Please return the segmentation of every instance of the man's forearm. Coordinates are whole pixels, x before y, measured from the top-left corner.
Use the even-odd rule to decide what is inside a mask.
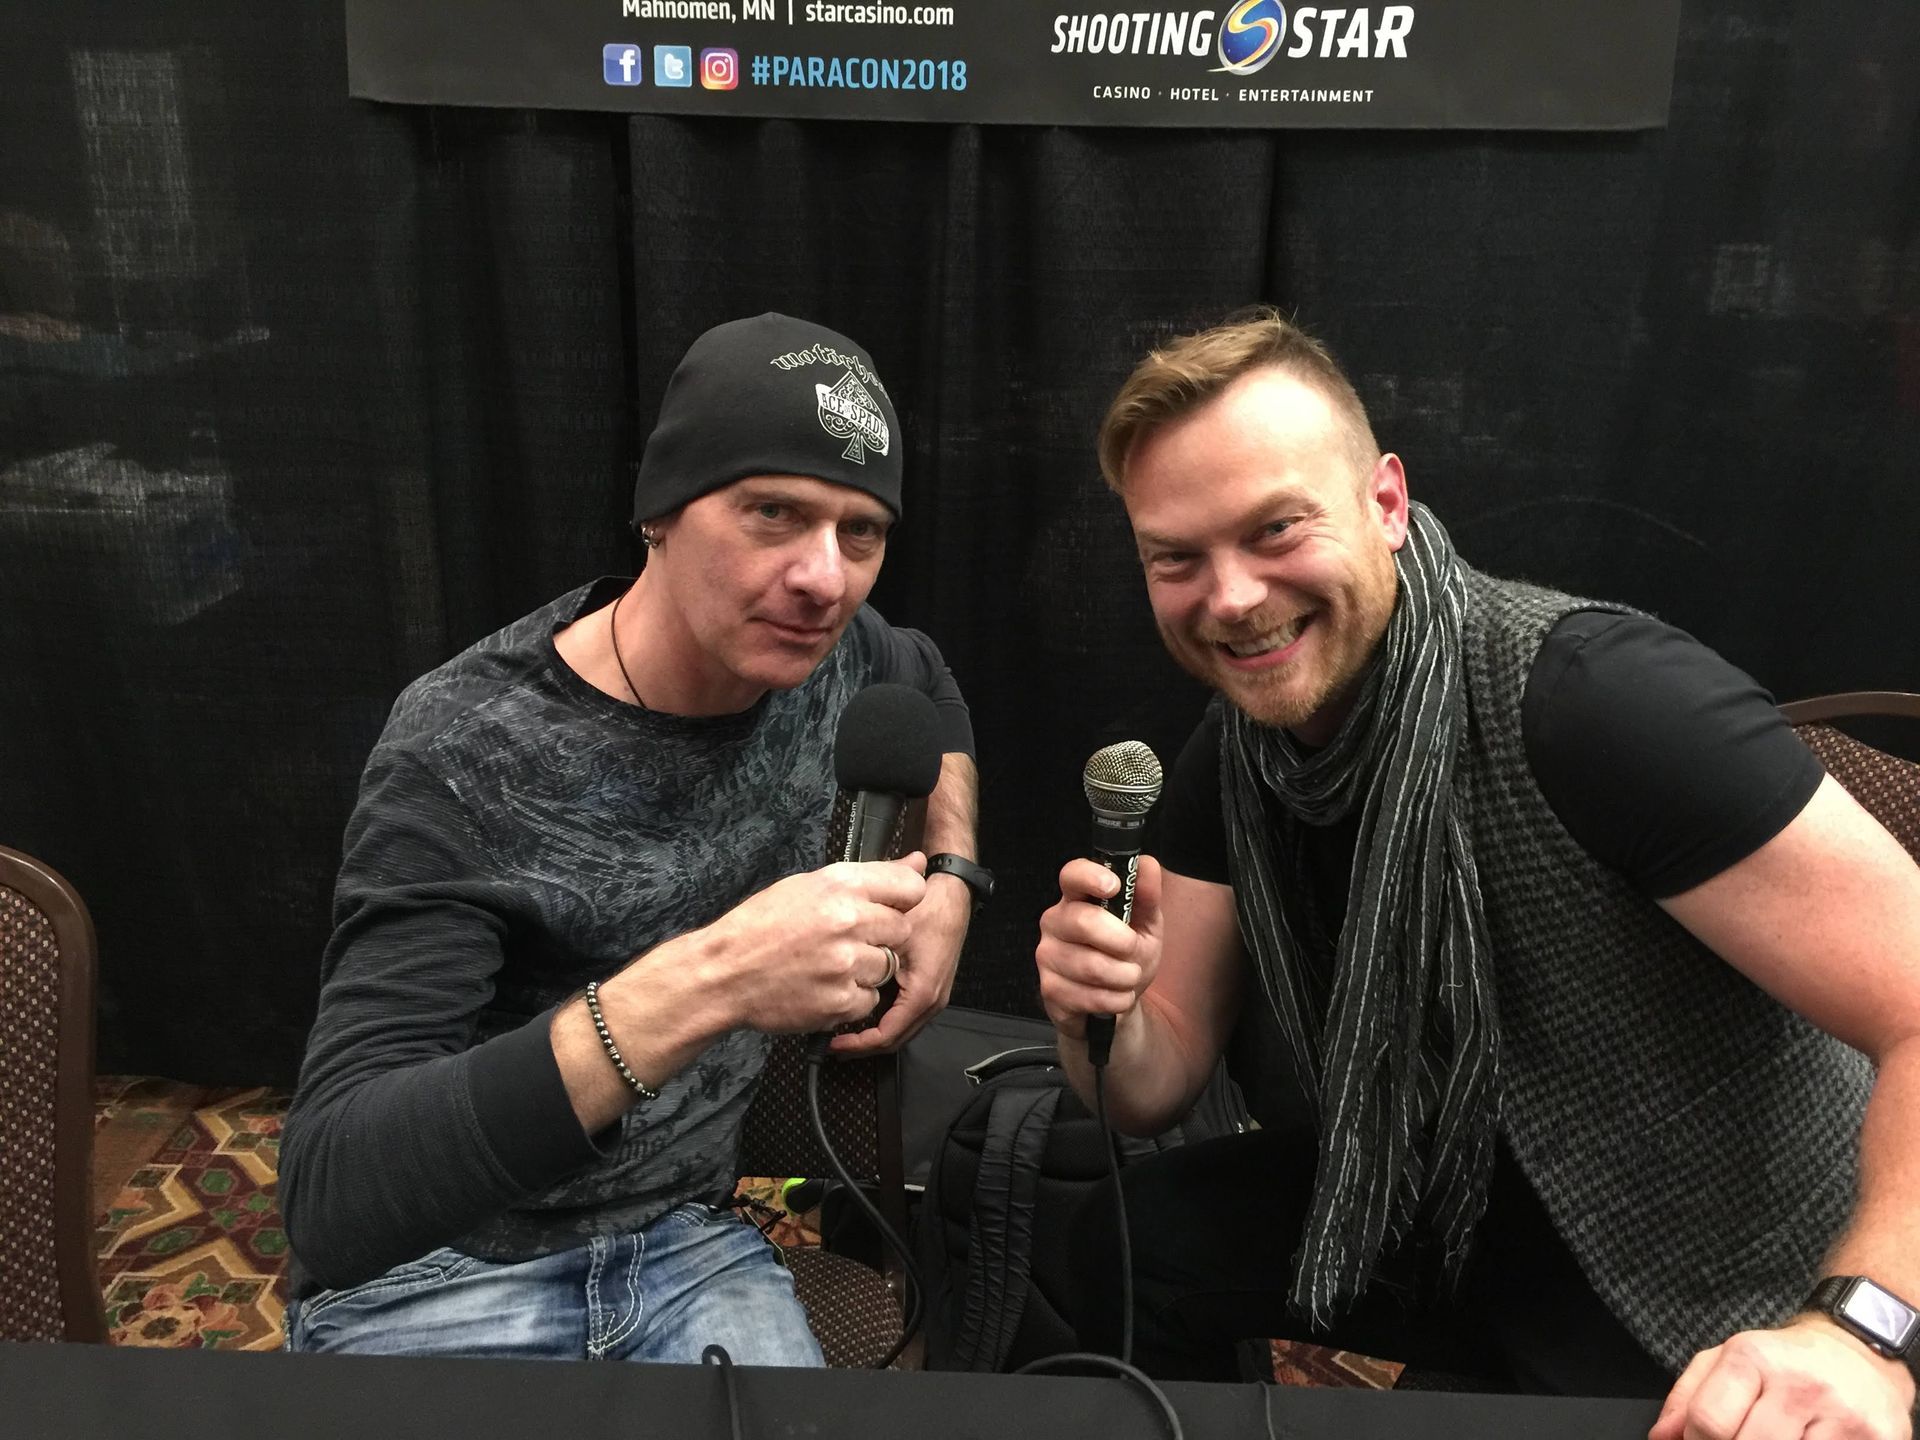
[[[1237,1021],[1244,968],[1232,891],[1228,887],[1166,871],[1148,854],[1141,857],[1128,942],[1113,917],[1094,907],[1118,885],[1113,876],[1090,860],[1073,860],[1062,869],[1062,901],[1041,916],[1041,938],[1036,950],[1043,1000],[1059,1034],[1063,1062],[1078,1093],[1092,1104],[1092,1072],[1081,1035],[1085,1022],[1131,990],[1135,1003],[1117,1021],[1104,1083],[1110,1123],[1130,1134],[1156,1134],[1183,1116],[1206,1087]],[[1115,961],[1134,965],[1133,973],[1114,972]]]
[[[1129,1135],[1148,1136],[1160,1133],[1184,1116],[1202,1091],[1213,1066],[1211,1060],[1201,1063],[1187,1037],[1149,991],[1132,1013],[1118,1021],[1104,1078],[1106,1114],[1110,1126]],[[1057,1034],[1058,1046],[1070,1083],[1090,1109],[1094,1106],[1093,1073],[1084,1041]]]
[[[927,799],[921,847],[926,854],[953,853],[969,859],[978,860],[976,836],[978,785],[977,767],[971,756],[957,751],[944,754],[939,779]]]
[[[1851,1221],[1822,1264],[1822,1275],[1863,1275],[1910,1304],[1920,1304],[1920,1039],[1909,1039],[1884,1052],[1860,1134],[1860,1195]],[[1859,1401],[1861,1418],[1881,1414],[1886,1424],[1899,1429],[1899,1416],[1914,1406],[1914,1381],[1906,1364],[1881,1356],[1830,1315],[1803,1310],[1779,1335],[1827,1331],[1854,1354],[1850,1359],[1828,1350],[1826,1365],[1854,1365],[1851,1378],[1841,1369],[1810,1369],[1850,1406]],[[1868,1370],[1884,1380],[1888,1395],[1878,1405],[1866,1397]],[[1858,1434],[1885,1434],[1870,1422]]]
[[[944,853],[956,854],[970,860],[977,860],[977,771],[974,760],[963,752],[951,751],[944,755],[939,779],[926,800],[919,849],[929,856]],[[933,876],[940,886],[966,892],[963,896],[946,896],[954,904],[951,941],[956,953],[970,921],[974,897],[964,883],[953,875]]]
[[[1828,1274],[1865,1274],[1912,1305],[1920,1305],[1920,1036],[1903,1041],[1882,1056],[1861,1133],[1859,1197],[1851,1223],[1831,1250],[1825,1267]]]
[[[703,971],[703,931],[670,939],[633,962],[598,988],[597,999],[622,1061],[641,1083],[656,1090],[693,1060],[735,1022]],[[551,1042],[563,1082],[582,1129],[591,1135],[619,1118],[640,1098],[619,1073],[590,1018],[584,999],[576,997],[558,1009],[551,1024]]]

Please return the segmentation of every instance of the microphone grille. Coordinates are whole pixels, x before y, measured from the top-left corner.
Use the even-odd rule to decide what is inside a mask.
[[[1105,814],[1127,816],[1142,815],[1151,809],[1159,797],[1163,782],[1162,765],[1150,747],[1140,741],[1125,741],[1104,747],[1088,759],[1083,772],[1083,787],[1087,800],[1094,810]]]

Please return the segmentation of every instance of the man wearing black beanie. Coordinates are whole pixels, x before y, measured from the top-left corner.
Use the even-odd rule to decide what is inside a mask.
[[[633,520],[650,553],[639,578],[586,585],[479,643],[407,688],[370,758],[347,836],[318,1016],[283,1140],[279,1196],[296,1259],[287,1326],[290,1349],[639,1359],[693,1363],[715,1342],[744,1364],[821,1363],[777,1252],[729,1211],[739,1127],[773,1033],[825,1031],[870,1014],[883,983],[897,975],[900,995],[872,1028],[834,1041],[843,1052],[895,1047],[946,1002],[972,905],[974,772],[966,706],[933,643],[864,607],[901,505],[901,443],[895,407],[864,350],[825,327],[770,313],[716,327],[696,340],[671,378],[639,472]],[[927,859],[817,868],[834,788],[830,737],[849,697],[881,680],[914,684],[936,703],[947,755],[927,812]]]

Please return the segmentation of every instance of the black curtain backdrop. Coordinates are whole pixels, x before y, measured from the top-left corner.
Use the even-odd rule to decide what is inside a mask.
[[[1205,698],[1160,652],[1119,505],[1100,484],[1090,442],[1105,400],[1150,341],[1254,300],[1279,303],[1335,345],[1413,483],[1480,567],[1639,604],[1693,631],[1786,698],[1844,688],[1920,688],[1914,565],[1920,522],[1920,9],[1909,0],[1698,0],[1685,8],[1670,128],[1642,134],[1093,131],[737,121],[391,108],[347,100],[339,1],[104,0],[12,14],[0,76],[0,840],[52,862],[86,895],[102,939],[100,1067],[211,1082],[289,1081],[310,1022],[340,836],[364,757],[404,682],[573,583],[635,563],[624,525],[631,473],[669,370],[693,335],[724,318],[779,307],[858,336],[888,376],[908,438],[907,513],[874,598],[888,617],[935,634],[972,701],[984,772],[982,844],[1002,891],[975,928],[955,999],[1008,1012],[1033,1010],[1032,931],[1059,863],[1085,840],[1079,767],[1097,745],[1140,737],[1171,759]]]

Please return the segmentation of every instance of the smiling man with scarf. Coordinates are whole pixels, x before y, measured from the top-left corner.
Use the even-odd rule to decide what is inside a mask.
[[[1173,656],[1220,694],[1169,777],[1156,860],[1143,858],[1131,926],[1100,908],[1117,883],[1089,861],[1068,864],[1036,949],[1042,995],[1077,1087],[1090,1096],[1085,1018],[1117,1016],[1106,1099],[1121,1128],[1151,1134],[1185,1113],[1224,1052],[1263,1128],[1176,1151],[1127,1172],[1140,1363],[1166,1376],[1231,1376],[1236,1338],[1290,1335],[1467,1373],[1525,1391],[1668,1396],[1653,1437],[1910,1436],[1911,1361],[1882,1353],[1840,1318],[1827,1277],[1860,1277],[1898,1344],[1904,1302],[1920,1302],[1920,867],[1820,769],[1755,683],[1682,633],[1634,611],[1481,575],[1458,557],[1437,517],[1409,499],[1401,460],[1380,452],[1354,389],[1321,346],[1271,312],[1177,341],[1141,362],[1101,430],[1102,468],[1127,505],[1158,626]],[[1091,1343],[1119,1335],[1117,1238],[1090,1219],[1084,1262]]]

